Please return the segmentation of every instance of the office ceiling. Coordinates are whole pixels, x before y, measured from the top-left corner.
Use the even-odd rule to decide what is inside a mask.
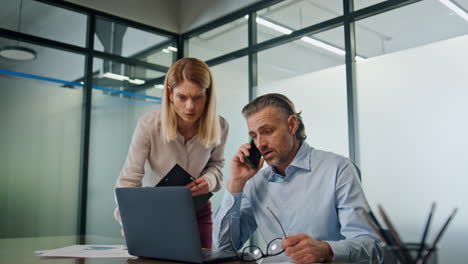
[[[370,58],[463,35],[468,34],[468,22],[437,0],[426,0],[359,21],[355,25],[357,54],[362,58]],[[259,84],[306,73],[330,67],[344,64],[344,56],[319,47],[302,40],[297,40],[269,50],[259,52]],[[259,17],[280,26],[280,29],[275,29],[262,23],[258,23],[258,42],[264,41],[285,34],[278,32],[285,29],[296,30],[342,15],[341,0],[287,0],[257,13]],[[206,60],[214,55],[218,55],[237,49],[245,47],[247,42],[245,37],[247,29],[246,21],[241,19],[231,24],[204,34],[194,39],[188,48],[198,56],[207,55]],[[323,32],[309,37],[339,49],[344,50],[343,26]],[[383,1],[355,0],[355,10]],[[468,0],[453,0],[462,7],[468,10]]]
[[[356,22],[356,44],[358,56],[369,58],[463,35],[468,34],[468,22],[436,0],[426,0]],[[302,40],[298,40],[259,54],[259,77],[265,81],[289,77],[337,65],[344,64],[344,57]],[[21,23],[21,32],[38,35],[76,45],[84,46],[85,38],[86,16],[65,10],[48,6],[31,0],[23,0]],[[295,30],[333,18],[342,14],[341,0],[287,0],[259,12],[259,17],[288,29]],[[29,44],[21,43],[21,45],[32,47],[38,54],[38,58],[32,62],[13,62],[0,58],[0,67],[41,74],[53,75],[72,80],[82,76],[82,56],[56,52],[48,49]],[[217,56],[246,46],[246,20],[242,20],[202,35],[191,42],[191,55],[214,53]],[[14,30],[18,30],[19,1],[7,0],[0,10],[0,27]],[[343,28],[339,27],[328,31],[317,34],[310,37],[340,49],[344,49]],[[258,24],[258,38],[260,42],[284,34],[267,26]],[[383,1],[355,0],[355,8],[358,9]],[[452,0],[461,7],[468,11],[468,0]],[[0,46],[16,44],[17,42],[0,38]],[[45,70],[38,65],[56,65]],[[133,33],[132,38],[139,37]],[[71,67],[77,67],[75,72]],[[127,45],[134,45],[129,41]],[[62,65],[69,65],[65,69]]]

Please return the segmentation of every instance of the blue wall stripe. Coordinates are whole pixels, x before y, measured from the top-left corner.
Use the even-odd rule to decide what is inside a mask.
[[[4,69],[0,69],[0,74],[2,74],[20,77],[38,80],[57,83],[73,86],[83,87],[83,84],[80,83],[67,81],[58,79],[52,78],[36,75],[13,71],[8,70]],[[151,103],[161,103],[161,98],[152,96],[135,93],[127,91],[116,90],[104,87],[97,86],[93,85],[92,88],[98,90],[119,94],[137,97],[150,99],[155,101]]]

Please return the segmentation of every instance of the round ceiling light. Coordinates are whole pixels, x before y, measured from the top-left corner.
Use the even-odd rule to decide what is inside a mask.
[[[19,61],[23,61],[32,60],[36,58],[36,52],[33,50],[29,48],[18,46],[6,46],[8,47],[1,48],[0,51],[0,56],[11,60]]]

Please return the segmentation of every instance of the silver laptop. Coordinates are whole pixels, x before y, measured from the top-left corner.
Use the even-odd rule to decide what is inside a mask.
[[[164,260],[198,263],[218,263],[236,260],[239,259],[234,251],[225,251],[221,252],[202,249],[191,193],[187,187],[139,187],[137,188],[116,188],[116,195],[129,254],[140,257]]]

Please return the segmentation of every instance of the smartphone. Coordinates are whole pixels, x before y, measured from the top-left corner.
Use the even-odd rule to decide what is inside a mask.
[[[251,139],[249,145],[250,143],[251,147],[249,151],[249,156],[244,155],[244,157],[252,168],[256,170],[257,170],[260,162],[261,157],[261,153],[260,152],[256,146],[253,139]]]

